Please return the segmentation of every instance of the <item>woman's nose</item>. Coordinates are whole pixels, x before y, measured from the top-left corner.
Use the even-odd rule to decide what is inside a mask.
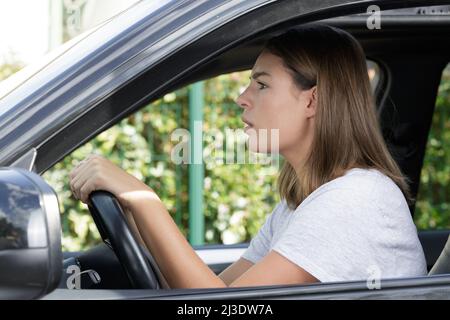
[[[247,98],[246,92],[247,94],[247,89],[245,89],[238,97],[236,100],[236,102],[240,107],[244,109],[249,107],[250,104]]]

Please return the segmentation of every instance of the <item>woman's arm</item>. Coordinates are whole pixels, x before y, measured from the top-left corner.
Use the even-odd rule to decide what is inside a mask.
[[[115,195],[126,210],[131,212],[136,226],[143,241],[152,254],[171,288],[205,288],[235,286],[249,286],[287,284],[297,284],[318,281],[307,272],[278,253],[271,251],[259,262],[251,266],[241,262],[219,276],[215,275],[213,271],[201,260],[180,231],[162,202],[153,190],[138,179],[118,167],[108,160],[100,156],[92,155],[85,160],[72,171],[70,175],[71,180],[70,185],[75,197],[87,204],[89,194],[96,190],[103,190],[108,191]]]
[[[148,250],[148,248],[145,243],[140,233],[133,216],[130,210],[124,207],[124,211],[126,219],[127,220],[132,232],[139,239],[137,239],[142,246]],[[170,289],[170,286],[167,281],[165,277],[162,273],[158,266],[157,265],[152,267],[154,267],[155,274],[156,273],[161,286],[164,289]]]
[[[209,267],[201,260],[181,233],[163,204],[156,194],[149,193],[144,197],[139,199],[135,197],[132,202],[126,202],[126,206],[130,208],[143,239],[155,258],[162,272],[165,276],[171,288],[200,288],[252,286],[261,285],[294,284],[317,282],[317,279],[301,268],[276,252],[272,251],[258,263],[254,265],[244,260],[238,263],[220,276],[215,275]]]
[[[253,263],[245,259],[241,258],[240,258],[220,273],[219,276],[226,285],[228,286],[242,275],[249,269],[253,266]]]
[[[220,273],[219,276],[226,285],[230,285],[232,282],[238,278],[254,264],[246,259],[240,258]],[[141,244],[146,247],[146,245],[140,233],[133,216],[131,211],[129,209],[125,209],[125,215],[129,225],[133,232],[136,236]]]
[[[230,285],[232,282],[238,278],[254,264],[246,259],[240,258],[220,273],[219,276],[226,285]],[[125,215],[129,225],[133,232],[136,236],[141,244],[146,247],[146,245],[140,233],[133,216],[131,211],[129,209],[125,209]]]
[[[125,205],[132,213],[138,229],[141,235],[143,240],[152,254],[171,288],[195,288],[218,287],[226,287],[225,282],[214,273],[201,259],[196,253],[179,230],[178,227],[159,198],[155,193],[142,193],[143,197],[134,197],[132,201],[126,201]]]

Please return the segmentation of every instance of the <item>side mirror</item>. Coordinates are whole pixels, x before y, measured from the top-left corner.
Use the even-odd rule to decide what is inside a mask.
[[[36,299],[54,290],[58,285],[63,268],[62,261],[60,215],[57,197],[53,189],[38,175],[32,172],[16,168],[0,168],[0,299]]]

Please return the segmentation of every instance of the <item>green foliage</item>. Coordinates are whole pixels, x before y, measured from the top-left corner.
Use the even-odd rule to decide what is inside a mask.
[[[450,122],[449,113],[450,103],[450,66],[447,66],[444,70],[438,93],[431,129],[429,135],[428,142],[421,174],[421,181],[417,198],[415,217],[415,223],[419,229],[441,229],[450,228]]]

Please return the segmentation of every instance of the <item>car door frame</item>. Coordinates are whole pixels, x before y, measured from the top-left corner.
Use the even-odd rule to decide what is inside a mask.
[[[117,86],[114,92],[97,97],[86,103],[86,109],[75,117],[67,120],[52,134],[40,136],[40,140],[34,140],[27,147],[36,147],[37,155],[34,169],[41,174],[73,150],[135,111],[164,94],[197,80],[202,80],[204,76],[195,77],[195,71],[204,63],[233,46],[274,26],[280,27],[284,22],[295,19],[299,23],[311,21],[331,16],[357,12],[371,4],[378,4],[385,8],[399,6],[401,1],[369,1],[364,3],[351,1],[325,1],[320,5],[313,1],[305,1],[301,15],[291,8],[297,8],[298,1],[289,1],[270,3],[263,7],[259,7],[215,29],[201,38],[181,46],[175,53],[156,63],[134,78]],[[229,290],[225,293],[214,291],[195,292],[178,294],[182,297],[188,296],[200,298],[204,297],[211,298],[213,293],[218,297],[255,297],[283,295],[299,298],[313,294],[311,290],[318,289],[314,294],[333,288],[333,284],[322,284],[308,287],[310,293],[304,294],[305,286],[295,289],[284,287],[273,289],[264,288],[241,290]],[[448,279],[444,277],[422,279],[403,279],[396,282],[408,287],[406,280],[410,280],[409,287],[416,287],[420,289],[423,285],[448,287]],[[17,146],[14,153],[12,150],[12,156],[2,158],[0,164],[8,165],[23,155],[26,150]],[[362,290],[361,283],[355,284],[337,284],[336,293]],[[127,61],[128,65],[139,66],[139,62],[146,61],[148,52],[144,52]],[[424,4],[424,1],[408,1],[409,4]],[[176,298],[177,291],[172,291],[167,295]],[[397,288],[392,283],[388,282],[387,288]],[[436,4],[449,3],[449,1],[435,1]],[[164,75],[152,80],[153,74]],[[64,103],[64,100],[55,100],[51,103]],[[280,11],[274,10],[273,6],[279,6]],[[123,105],[127,106],[121,110],[116,110]],[[142,292],[142,297],[151,297]],[[227,29],[235,33],[226,33]],[[188,74],[194,71],[194,76]],[[238,29],[241,24],[244,28]],[[142,82],[148,85],[143,87]],[[127,64],[120,65],[125,68]],[[156,294],[157,298],[163,296]],[[181,55],[184,59],[180,60]]]
[[[389,279],[380,280],[379,285],[372,286],[366,281],[296,285],[286,286],[268,286],[233,288],[191,289],[134,290],[75,290],[57,289],[42,298],[48,300],[76,300],[81,299],[92,300],[103,299],[108,300],[112,299],[161,300],[167,299],[172,300],[205,300],[215,299],[219,300],[226,299],[247,299],[258,300],[262,299],[281,300],[285,299],[308,300],[328,300],[341,299],[364,300],[407,299],[450,299],[450,275],[439,275],[413,278]]]

